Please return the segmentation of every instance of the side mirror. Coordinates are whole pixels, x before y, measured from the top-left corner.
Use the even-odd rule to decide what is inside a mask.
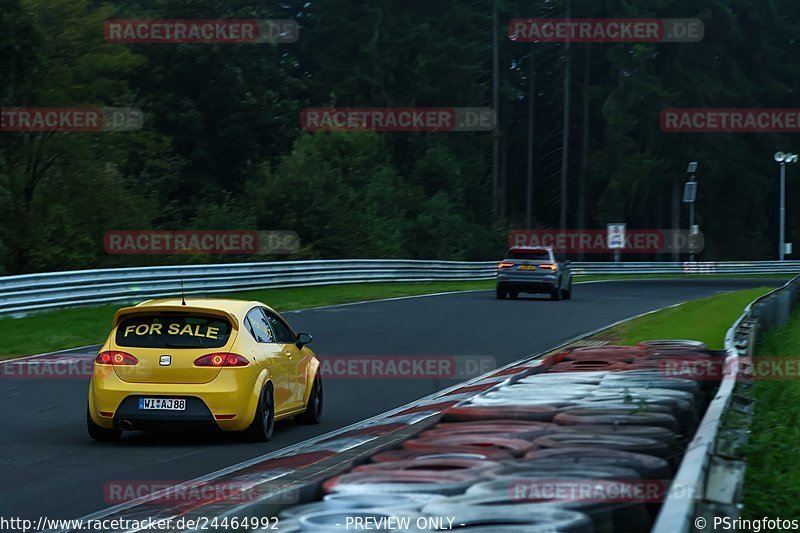
[[[299,349],[312,342],[313,339],[311,335],[306,333],[300,333],[297,335],[296,344]]]

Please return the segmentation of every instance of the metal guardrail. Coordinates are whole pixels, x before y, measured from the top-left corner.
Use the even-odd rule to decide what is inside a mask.
[[[352,283],[381,282],[490,280],[496,276],[496,262],[468,262],[413,260],[319,260],[228,264],[148,267],[73,271],[0,277],[0,315],[17,315],[58,308],[114,302],[130,302],[179,294],[182,279],[185,294],[210,294],[272,288]],[[574,275],[659,274],[733,274],[800,273],[800,261],[773,262],[677,263],[600,263],[578,262],[571,264]]]
[[[728,331],[725,338],[726,357],[723,378],[717,391],[687,449],[670,491],[651,533],[684,533],[708,530],[715,518],[724,517],[734,519],[739,515],[738,503],[741,495],[745,466],[742,448],[746,442],[748,431],[741,423],[741,418],[748,422],[752,415],[752,385],[742,371],[742,358],[753,356],[759,330],[767,330],[784,323],[797,305],[800,294],[800,275],[782,287],[753,301]]]

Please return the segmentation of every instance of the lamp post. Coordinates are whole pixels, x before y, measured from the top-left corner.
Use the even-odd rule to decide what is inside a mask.
[[[779,233],[779,260],[784,262],[786,249],[785,236],[785,167],[787,163],[797,163],[800,158],[797,154],[779,152],[775,152],[774,157],[775,161],[779,163],[780,167],[780,209],[779,216],[780,220]]]
[[[690,162],[687,168],[687,172],[690,176],[690,181],[685,183],[683,203],[689,203],[689,240],[694,233],[695,223],[695,205],[697,193],[697,185],[695,172],[697,172],[698,164],[697,162]],[[695,256],[690,243],[690,250],[689,261],[694,263]]]

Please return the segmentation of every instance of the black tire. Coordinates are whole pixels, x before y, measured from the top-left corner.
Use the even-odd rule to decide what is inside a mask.
[[[569,300],[571,299],[572,291],[572,286],[570,285],[568,289],[562,292],[562,298],[565,300]]]
[[[508,293],[504,290],[499,289],[501,288],[497,288],[496,291],[496,298],[502,300],[506,298],[507,294]]]
[[[562,293],[561,288],[557,287],[551,291],[550,295],[550,299],[554,301],[557,301],[561,299]]]
[[[296,416],[296,420],[304,424],[320,424],[323,408],[323,390],[321,377],[317,374],[314,379],[310,396],[306,407],[306,411],[300,415]]]
[[[94,440],[100,442],[113,442],[118,441],[121,437],[123,431],[116,429],[110,429],[102,428],[93,421],[89,413],[88,406],[87,409],[87,428],[89,436]]]
[[[266,442],[270,441],[273,435],[275,423],[274,406],[274,395],[272,385],[268,383],[262,392],[253,422],[245,431],[245,435],[249,440],[257,442]]]
[[[509,293],[510,299],[515,300],[518,298],[519,294],[518,292],[514,291],[513,291]]]

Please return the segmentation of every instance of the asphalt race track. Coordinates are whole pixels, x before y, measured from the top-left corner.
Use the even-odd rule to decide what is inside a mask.
[[[240,442],[235,435],[158,434],[128,433],[119,444],[92,443],[84,429],[88,378],[54,379],[21,379],[6,375],[0,381],[0,403],[3,407],[0,430],[2,496],[0,500],[0,516],[30,518],[76,518],[110,506],[104,495],[104,484],[113,480],[185,481],[341,427],[404,404],[456,383],[441,379],[326,379],[324,423],[317,426],[299,426],[290,421],[278,424],[274,441],[264,444]],[[313,349],[322,356],[418,355],[425,356],[493,356],[498,367],[607,324],[657,308],[718,293],[760,286],[783,284],[778,280],[670,280],[628,281],[576,285],[572,301],[552,302],[543,297],[522,297],[518,300],[496,301],[493,291],[468,292],[339,306],[286,313],[286,317],[296,330],[314,334]],[[97,352],[85,351],[68,353],[90,358]]]

